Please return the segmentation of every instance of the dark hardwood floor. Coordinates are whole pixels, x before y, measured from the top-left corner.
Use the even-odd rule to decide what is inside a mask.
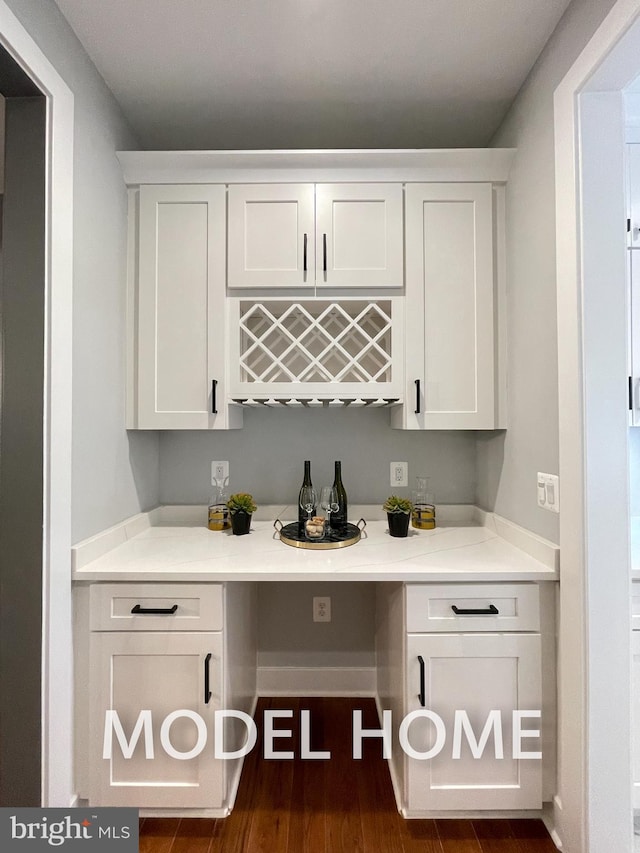
[[[299,736],[295,726],[301,709],[309,709],[311,716],[311,750],[331,750],[331,760],[263,760],[261,739],[246,759],[236,803],[230,816],[223,819],[181,819],[151,818],[141,819],[139,853],[555,853],[556,849],[540,820],[406,820],[398,814],[386,761],[381,756],[380,740],[365,740],[362,761],[351,759],[352,708],[362,708],[364,728],[379,727],[373,700],[332,698],[296,699],[260,699],[256,716],[261,732],[263,709],[294,709],[294,721],[276,720],[274,728],[294,728],[294,739],[275,740],[275,750],[293,749],[297,757]]]

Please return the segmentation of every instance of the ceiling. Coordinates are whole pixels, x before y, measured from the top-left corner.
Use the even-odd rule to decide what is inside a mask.
[[[397,148],[470,147],[487,145],[570,0],[107,0],[55,0],[118,101],[144,149]]]

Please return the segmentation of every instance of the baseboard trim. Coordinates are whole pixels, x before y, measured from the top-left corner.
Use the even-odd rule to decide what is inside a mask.
[[[316,697],[328,696],[373,697],[376,692],[376,667],[258,667],[257,678],[257,686],[258,696],[299,696]]]

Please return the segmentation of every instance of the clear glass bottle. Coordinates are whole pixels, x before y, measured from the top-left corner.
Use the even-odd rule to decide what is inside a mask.
[[[298,524],[301,534],[304,529],[304,523],[308,516],[303,509],[301,503],[302,492],[305,488],[312,489],[311,472],[311,464],[310,460],[304,460],[304,475],[298,498]],[[310,514],[315,516],[315,504],[313,510]]]
[[[412,526],[417,529],[426,530],[436,528],[435,507],[434,497],[429,488],[429,477],[424,475],[416,476],[416,488],[412,496],[414,507],[412,514]]]
[[[231,528],[231,523],[229,511],[226,504],[228,496],[223,485],[216,485],[214,492],[210,500],[208,510],[208,529],[216,531],[226,530]]]

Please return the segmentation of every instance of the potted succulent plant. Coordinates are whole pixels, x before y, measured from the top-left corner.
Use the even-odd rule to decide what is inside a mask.
[[[392,537],[406,537],[408,533],[409,524],[413,507],[413,501],[394,495],[388,497],[383,506],[383,510],[386,511],[389,525],[389,532]]]
[[[237,493],[231,495],[226,504],[230,514],[231,520],[232,531],[234,535],[240,535],[249,534],[252,515],[257,508],[252,496],[247,493]]]

